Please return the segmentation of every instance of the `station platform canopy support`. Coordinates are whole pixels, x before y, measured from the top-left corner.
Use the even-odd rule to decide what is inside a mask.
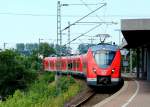
[[[127,44],[124,48],[132,49],[136,49],[137,57],[136,55],[137,59],[137,70],[136,75],[137,73],[137,78],[146,79],[146,80],[150,80],[150,38],[149,40],[150,34],[150,19],[122,19],[121,22],[121,31],[124,37],[127,42]]]

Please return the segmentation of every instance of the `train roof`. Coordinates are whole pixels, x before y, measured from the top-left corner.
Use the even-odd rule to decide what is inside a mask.
[[[119,49],[117,45],[103,44],[98,44],[98,45],[90,47],[92,50],[93,51],[103,50],[116,51]]]
[[[82,57],[86,57],[86,54],[81,54],[83,55],[70,56],[63,56],[61,57],[62,61],[64,59],[81,59]],[[45,57],[44,60],[58,60],[56,59],[60,57]]]

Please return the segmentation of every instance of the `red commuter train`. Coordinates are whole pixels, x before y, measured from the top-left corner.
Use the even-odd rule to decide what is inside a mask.
[[[47,57],[43,59],[44,70],[47,71],[55,72],[57,71],[63,73],[67,73],[75,75],[82,76],[86,77],[87,84],[91,86],[96,86],[117,85],[121,80],[121,74],[120,70],[121,64],[120,65],[121,59],[120,49],[116,45],[104,44],[100,44],[89,48],[87,53],[83,55],[74,56],[58,57]]]

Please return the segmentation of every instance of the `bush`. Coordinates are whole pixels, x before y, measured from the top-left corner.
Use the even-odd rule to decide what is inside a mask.
[[[5,51],[0,52],[0,78],[1,76],[0,81],[0,96],[6,97],[8,95],[12,95],[15,91],[17,89],[22,89],[26,88],[27,84],[32,82],[32,81],[36,79],[37,75],[35,71],[32,70],[27,68],[25,63],[24,60],[26,58],[21,56],[15,52],[11,50],[7,50]]]
[[[42,81],[50,83],[50,82],[54,81],[55,77],[55,73],[46,71],[47,72],[43,72],[45,73],[39,77],[39,81]]]
[[[49,79],[49,77],[54,78],[54,73],[47,72],[43,74],[42,74],[36,82],[32,83],[26,92],[22,92],[18,90],[16,90],[13,96],[14,97],[10,96],[9,97],[6,101],[0,103],[0,107],[59,107],[63,106],[64,102],[69,100],[70,98],[78,93],[80,89],[80,84],[75,82],[73,78],[63,77],[60,78],[61,82],[61,86],[60,84],[61,90],[61,94],[58,94],[56,90],[56,82],[52,81],[50,82],[52,83],[47,82],[50,80],[54,80],[53,79]]]
[[[60,79],[60,87],[63,92],[65,92],[69,89],[68,88],[70,85],[71,84],[75,83],[74,78],[72,77],[69,78],[63,77]]]

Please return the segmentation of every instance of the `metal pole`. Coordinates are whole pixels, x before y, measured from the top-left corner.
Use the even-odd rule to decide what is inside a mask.
[[[38,40],[39,44],[38,45],[38,50],[37,54],[38,52],[37,57],[38,62],[39,64],[40,62],[39,58],[40,54],[40,37]],[[40,71],[40,67],[38,63],[38,69],[37,67],[37,69]]]
[[[60,5],[60,1],[58,1],[57,4],[57,53],[59,53],[58,50],[59,46],[58,48],[59,36],[59,11]],[[58,78],[57,74],[58,72],[58,67],[56,62],[56,73],[55,77],[56,85],[56,89],[57,91],[57,86],[58,80],[57,82]],[[58,55],[57,56],[58,58]]]
[[[59,40],[59,44],[61,45],[62,44],[62,40],[61,29],[61,5],[60,1],[58,1],[57,6],[57,45]]]
[[[70,27],[68,29],[68,42],[69,44],[68,43],[70,49]],[[69,23],[68,21],[68,26],[70,26],[70,21]]]
[[[59,44],[59,40],[60,32],[60,1],[58,1],[57,4],[57,46]]]
[[[39,37],[39,43],[38,50],[38,54],[39,56],[40,48],[40,39]]]
[[[40,46],[41,40],[45,40],[40,38],[39,38],[38,42],[39,40],[38,52],[38,57],[40,54]]]
[[[39,60],[40,52],[40,40],[44,40],[39,38],[38,43],[39,41],[38,50],[38,56],[37,54],[39,64],[38,65],[39,68],[38,69],[40,72],[40,58]]]
[[[90,36],[91,38],[87,40],[90,40],[91,46],[93,44],[93,40],[96,40],[92,37],[94,36]]]
[[[56,88],[57,94],[60,94],[61,92],[61,90],[59,86],[60,85],[59,76],[58,75],[59,71],[57,70],[60,70],[61,66],[60,59],[62,58],[60,57],[61,51],[61,46],[62,42],[61,31],[61,4],[59,0],[57,3],[57,55],[56,70],[55,78],[56,84]]]
[[[124,57],[125,61],[127,61],[127,56],[125,54]],[[126,65],[124,68],[124,72],[127,73],[126,69]]]
[[[140,76],[139,77],[140,73],[140,49],[138,47],[136,51],[137,55],[137,73],[136,71],[137,75],[138,80]]]
[[[68,47],[68,51],[70,51],[70,27],[68,29],[68,44],[69,42]],[[68,61],[67,63],[67,67],[68,75],[69,77],[69,71],[70,73],[68,66]],[[68,26],[70,26],[70,21],[69,23],[68,21]],[[68,56],[69,59],[70,53],[66,56]]]
[[[130,49],[130,75],[132,72],[132,49]]]
[[[6,44],[8,44],[4,42],[4,46],[3,48],[5,51],[6,47]]]

